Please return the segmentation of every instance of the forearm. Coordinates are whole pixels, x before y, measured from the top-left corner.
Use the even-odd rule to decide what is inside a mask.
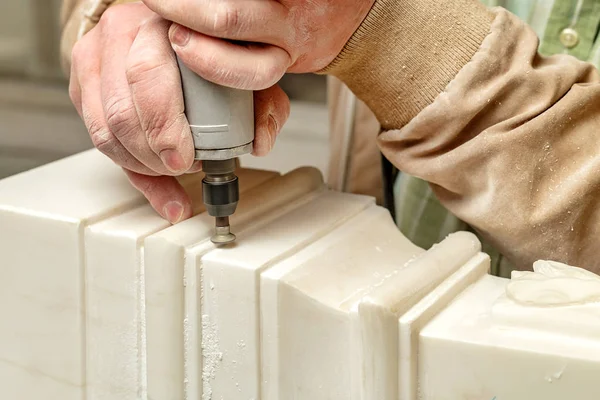
[[[68,74],[70,70],[72,48],[77,41],[97,24],[103,13],[111,6],[124,3],[133,2],[136,0],[63,0],[63,4],[61,16],[62,33],[61,48],[61,60],[64,72]]]
[[[600,272],[600,261],[596,255],[600,234],[600,142],[596,137],[600,129],[600,79],[594,67],[570,57],[540,58],[537,53],[538,42],[535,34],[515,17],[504,11],[498,11],[495,16],[467,0],[429,1],[429,17],[402,0],[385,1],[390,10],[393,3],[397,3],[397,15],[382,17],[387,24],[399,25],[382,27],[381,15],[371,14],[367,19],[368,27],[360,31],[329,71],[343,80],[372,108],[387,130],[378,138],[382,150],[401,170],[429,181],[443,204],[459,217],[472,225],[521,268],[528,268],[538,258],[554,259]],[[470,22],[451,14],[470,7],[474,10]],[[392,41],[387,31],[380,33],[380,28],[395,31]],[[419,24],[425,29],[420,34],[413,31]],[[423,46],[415,42],[424,37],[427,45]],[[432,26],[429,22],[435,15],[437,22]],[[374,52],[374,46],[388,45]],[[405,23],[409,15],[415,23]]]

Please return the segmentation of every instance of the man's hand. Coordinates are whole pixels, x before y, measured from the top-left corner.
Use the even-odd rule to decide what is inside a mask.
[[[143,192],[157,212],[174,224],[191,216],[192,209],[189,197],[173,176],[200,170],[200,163],[194,163],[194,149],[190,130],[185,114],[180,78],[175,56],[168,38],[170,23],[139,3],[111,7],[107,10],[96,27],[82,38],[73,48],[70,90],[71,98],[90,133],[94,145],[124,169],[133,185]],[[289,102],[284,92],[277,86],[270,86],[264,90],[255,94],[256,130],[254,154],[265,155],[272,148],[276,136],[289,115]],[[206,51],[199,47],[201,54]]]
[[[227,86],[245,89],[264,89],[274,84],[287,72],[316,72],[328,66],[340,52],[366,16],[375,0],[195,0],[142,0],[147,6],[165,18],[175,22],[169,32],[170,39],[176,52],[189,67],[205,79]]]

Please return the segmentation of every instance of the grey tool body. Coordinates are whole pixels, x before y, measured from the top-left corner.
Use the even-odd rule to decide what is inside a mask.
[[[230,231],[229,218],[235,211],[239,200],[239,188],[238,179],[235,174],[236,158],[252,151],[254,136],[254,109],[253,92],[224,87],[205,80],[192,71],[178,59],[181,76],[186,116],[190,125],[193,137],[195,150],[195,159],[203,161],[203,170],[205,174],[203,181],[203,200],[208,213],[216,219],[215,234],[211,240],[218,244],[230,243],[236,239]]]

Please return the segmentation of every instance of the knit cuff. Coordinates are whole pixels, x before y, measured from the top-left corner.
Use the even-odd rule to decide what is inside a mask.
[[[320,72],[336,76],[373,110],[385,130],[400,128],[405,125],[436,98],[477,51],[489,31],[495,15],[477,0],[428,0],[424,1],[406,0],[376,0],[369,14],[338,56],[327,68]]]
[[[70,6],[64,8],[62,17],[63,21],[63,28],[60,51],[62,68],[66,75],[69,75],[71,64],[71,53],[75,43],[96,26],[104,12],[110,7],[115,5],[135,2],[139,0],[78,0],[65,3]]]

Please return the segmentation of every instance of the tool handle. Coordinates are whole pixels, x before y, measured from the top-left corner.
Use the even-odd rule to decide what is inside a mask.
[[[217,85],[202,78],[187,67],[178,57],[177,59],[181,77],[186,116],[190,125],[196,150],[196,158],[203,160],[219,160],[233,158],[251,152],[254,138],[254,104],[252,91],[239,90]]]

